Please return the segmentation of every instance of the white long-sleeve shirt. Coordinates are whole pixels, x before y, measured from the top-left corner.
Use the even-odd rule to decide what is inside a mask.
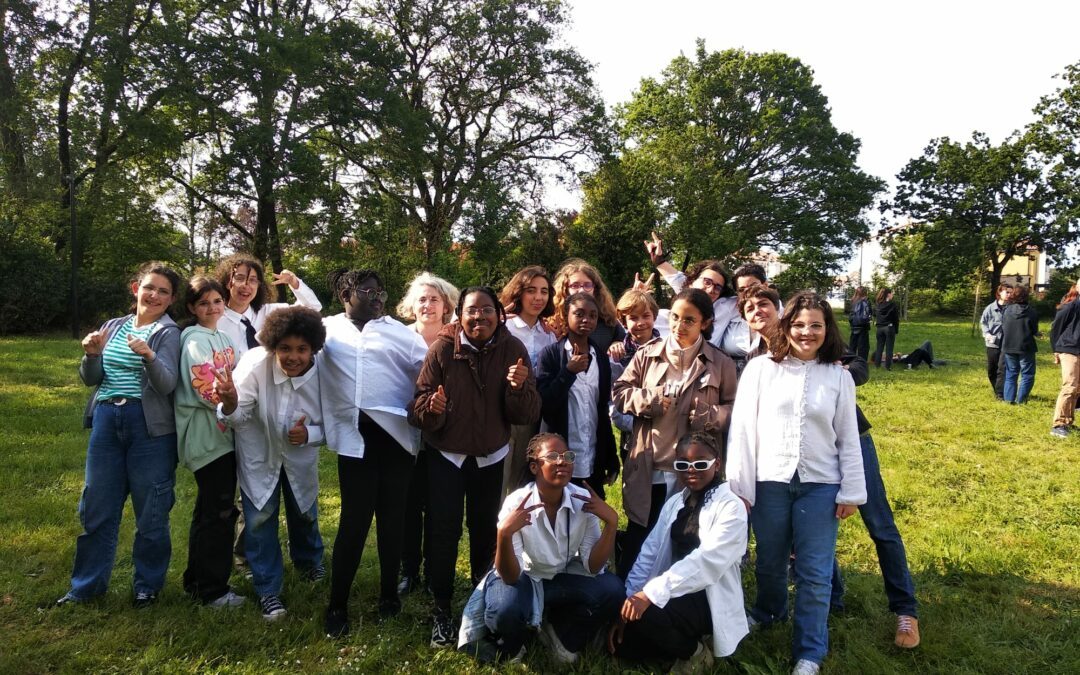
[[[749,361],[740,380],[728,433],[726,474],[732,491],[754,505],[757,481],[790,482],[797,470],[801,482],[841,485],[835,503],[858,505],[866,502],[865,482],[855,408],[855,385],[849,373],[840,365],[801,360],[790,355],[778,364],[771,357],[763,356]]]
[[[405,450],[415,455],[419,448],[419,431],[407,423],[407,408],[414,394],[415,383],[427,352],[427,346],[422,337],[395,319],[385,316],[368,321],[360,331],[344,313],[323,319],[327,334],[324,348],[317,357],[324,376],[321,389],[322,403],[326,421],[327,442],[330,449],[344,456],[363,458],[365,445],[357,425],[361,410],[397,441]]]
[[[240,360],[233,375],[238,397],[238,405],[231,415],[223,415],[219,404],[218,417],[235,430],[239,485],[258,509],[262,509],[277,486],[283,466],[297,504],[302,512],[307,512],[316,501],[318,490],[318,451],[323,441],[323,419],[320,401],[320,379],[318,361],[303,375],[291,378],[280,368],[273,353],[261,347],[250,350]],[[288,432],[301,417],[305,417],[308,439],[304,445],[296,446],[289,443]]]
[[[512,335],[522,342],[529,354],[532,368],[536,369],[540,352],[546,347],[558,341],[555,334],[545,329],[542,320],[538,320],[531,328],[519,315],[506,319],[505,325]]]
[[[278,309],[290,307],[289,303],[266,303],[260,307],[257,312],[250,306],[242,314],[226,307],[216,329],[228,336],[234,346],[238,358],[244,354],[249,349],[246,335],[246,329],[241,318],[246,318],[252,325],[256,333],[261,330],[268,315]],[[313,291],[301,280],[297,278],[299,288],[293,289],[289,287],[296,299],[296,304],[320,311],[322,307],[321,303]]]

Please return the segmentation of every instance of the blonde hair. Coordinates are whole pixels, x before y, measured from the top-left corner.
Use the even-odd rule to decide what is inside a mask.
[[[557,335],[565,335],[566,331],[565,321],[562,317],[565,303],[573,293],[569,290],[569,277],[577,273],[584,273],[593,284],[594,288],[592,295],[596,301],[601,321],[611,327],[618,323],[617,313],[614,301],[610,292],[605,285],[598,271],[588,263],[579,258],[571,258],[564,262],[555,277],[553,293],[555,309],[555,314],[551,319],[552,326]]]
[[[616,306],[617,317],[620,322],[623,322],[626,316],[633,312],[642,312],[645,310],[651,311],[655,319],[657,317],[659,310],[658,304],[651,294],[640,290],[630,289],[623,293]]]
[[[404,296],[395,308],[399,317],[406,320],[413,321],[417,320],[413,307],[423,293],[423,287],[427,286],[435,289],[442,297],[444,307],[443,324],[448,323],[458,302],[459,296],[459,291],[454,285],[442,278],[425,271],[419,274],[411,280]]]

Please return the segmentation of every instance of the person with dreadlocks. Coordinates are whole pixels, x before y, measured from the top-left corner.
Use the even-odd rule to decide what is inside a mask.
[[[744,607],[739,563],[747,542],[747,513],[740,499],[732,493],[724,479],[721,448],[714,434],[694,432],[680,438],[673,466],[684,488],[667,500],[656,524],[645,541],[625,584],[626,596],[618,620],[609,632],[609,648],[616,656],[633,659],[663,658],[679,660],[672,672],[692,672],[710,667],[714,655],[730,656],[748,631]],[[711,644],[702,641],[711,634]]]
[[[329,283],[345,312],[323,319],[328,337],[319,361],[325,375],[322,396],[328,446],[337,453],[341,500],[340,520],[332,558],[330,600],[324,617],[326,634],[341,638],[350,631],[347,604],[373,517],[377,518],[380,577],[379,617],[385,618],[399,614],[401,607],[397,589],[397,576],[402,552],[407,493],[419,440],[407,420],[407,407],[412,397],[413,387],[428,348],[422,335],[383,313],[387,293],[377,272],[367,269],[333,271]]]
[[[429,516],[425,537],[430,543],[430,587],[435,603],[430,646],[447,647],[457,643],[451,609],[454,574],[464,514],[467,518],[470,540],[470,560],[473,586],[479,583],[490,566],[495,553],[497,520],[503,477],[503,462],[509,452],[511,424],[528,425],[539,419],[541,403],[525,346],[504,325],[505,313],[494,289],[476,285],[462,291],[456,313],[458,320],[444,327],[428,351],[416,383],[415,396],[408,408],[409,422],[421,429],[428,456]]]

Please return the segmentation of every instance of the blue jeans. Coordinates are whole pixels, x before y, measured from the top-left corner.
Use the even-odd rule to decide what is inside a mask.
[[[257,509],[248,496],[241,489],[241,498],[245,521],[244,538],[245,555],[252,572],[253,585],[259,597],[281,594],[284,566],[279,537],[279,510],[280,496],[284,494],[290,558],[297,569],[306,571],[313,569],[322,562],[324,548],[318,526],[317,499],[307,513],[301,512],[290,487],[284,470],[282,468],[278,485],[262,509]]]
[[[177,464],[176,433],[153,437],[149,436],[140,400],[131,400],[121,406],[102,402],[95,409],[85,468],[85,484],[79,504],[79,514],[83,532],[77,538],[70,593],[81,600],[106,593],[113,568],[122,513],[127,496],[131,496],[136,525],[132,556],[134,568],[134,593],[157,593],[163,586],[171,555],[169,514],[174,502],[175,469]]]
[[[875,546],[890,611],[896,614],[917,617],[917,603],[914,592],[914,587],[907,561],[904,544],[896,525],[887,497],[881,474],[875,445],[871,435],[867,433],[860,436],[867,494],[867,502],[859,507],[860,515]],[[834,561],[831,608],[836,611],[843,608],[844,586],[838,562]]]
[[[1005,367],[1004,400],[1009,403],[1026,403],[1034,382],[1035,374],[1035,354],[1016,354],[1004,353]],[[1017,388],[1017,379],[1019,375],[1019,388]]]
[[[835,500],[839,490],[839,484],[800,483],[797,473],[789,483],[758,481],[756,488],[756,502],[750,513],[757,542],[757,595],[751,614],[759,623],[766,624],[785,619],[787,615],[788,588],[787,584],[790,555],[793,547],[795,552],[794,568],[796,586],[793,639],[793,660],[806,659],[821,664],[828,651],[828,629],[827,624],[838,523]]]
[[[603,572],[595,577],[563,573],[542,582],[544,590],[544,614],[551,623],[564,646],[571,652],[580,652],[596,632],[614,618],[626,597],[625,589],[621,579],[613,573]],[[485,624],[491,632],[502,638],[505,651],[516,654],[528,634],[528,623],[533,613],[534,598],[531,579],[523,571],[514,585],[508,585],[495,575],[489,577],[485,587]]]

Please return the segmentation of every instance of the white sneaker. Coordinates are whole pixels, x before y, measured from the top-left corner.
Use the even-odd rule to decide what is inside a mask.
[[[235,593],[230,589],[222,596],[206,604],[206,606],[214,609],[229,608],[233,608],[241,606],[246,603],[246,598]]]
[[[702,673],[711,671],[714,661],[712,652],[708,645],[703,642],[699,642],[694,653],[689,659],[676,661],[670,672],[679,675],[697,673]]]
[[[542,625],[538,637],[540,641],[551,653],[555,661],[561,665],[571,665],[577,662],[578,654],[569,651],[562,643],[553,627],[550,623],[545,621]]]
[[[820,664],[808,659],[799,659],[792,671],[792,675],[817,675],[820,671]]]

